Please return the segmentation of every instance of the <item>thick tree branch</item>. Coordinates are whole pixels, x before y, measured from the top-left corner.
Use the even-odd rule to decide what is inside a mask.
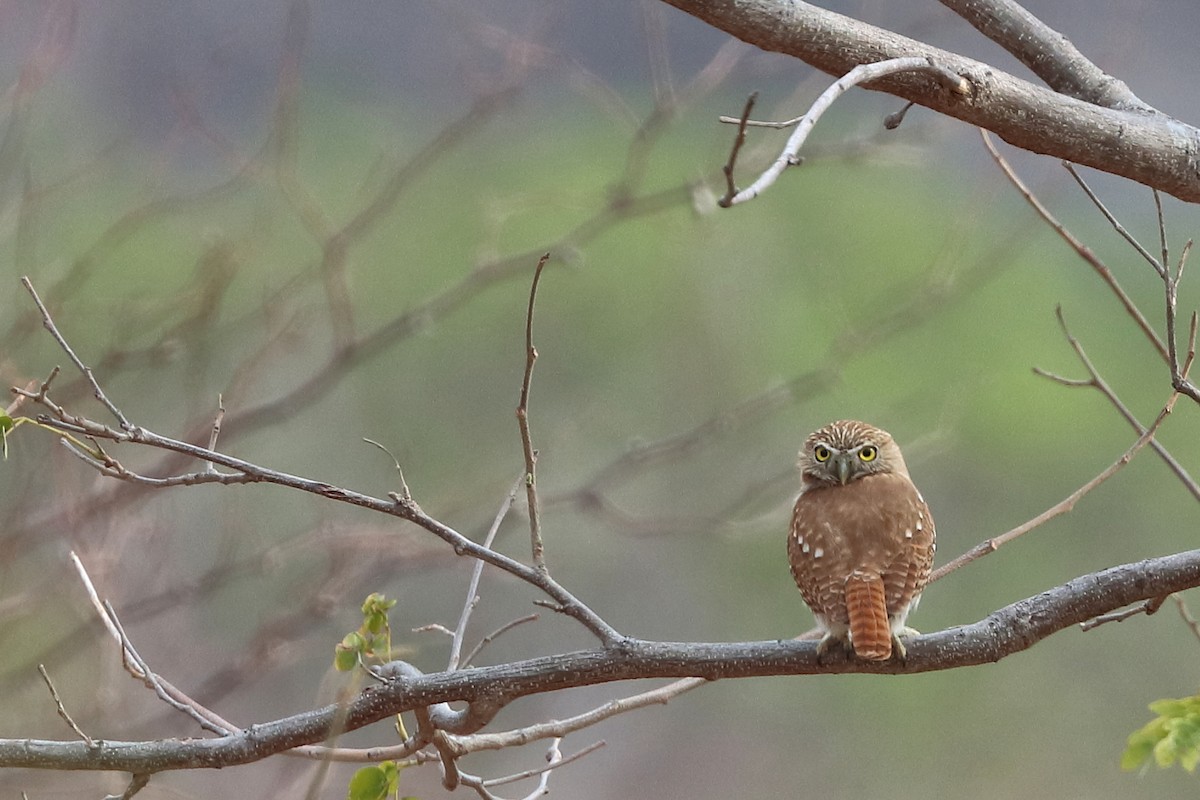
[[[993,67],[798,0],[664,0],[683,11],[760,48],[791,55],[831,75],[842,76],[858,65],[902,57],[922,57],[969,80],[973,89],[968,97],[948,91],[934,78],[909,73],[894,75],[866,84],[866,88],[883,91],[991,131],[1018,148],[1067,160],[1133,180],[1192,203],[1200,200],[1200,130],[1157,112],[1133,112],[1100,106],[1026,82]]]
[[[711,679],[827,673],[919,673],[991,663],[1026,649],[1054,633],[1124,606],[1200,585],[1200,549],[1123,565],[1090,574],[995,611],[978,622],[910,639],[906,661],[869,662],[850,659],[818,662],[815,642],[791,640],[732,643],[690,643],[625,640],[618,645],[491,666],[424,675],[368,688],[346,706],[329,706],[247,728],[237,734],[218,738],[129,742],[96,740],[93,746],[81,741],[0,739],[0,767],[87,770],[115,770],[138,773],[191,768],[214,768],[249,763],[301,745],[323,741],[336,724],[339,731],[354,730],[407,710],[450,701],[485,702],[499,706],[523,696],[622,680],[692,677]]]
[[[1153,108],[1139,99],[1124,82],[1106,73],[1088,59],[1064,36],[1048,26],[1013,0],[939,0],[990,39],[1003,47],[1054,90],[1097,105],[1134,111],[1153,112]]]

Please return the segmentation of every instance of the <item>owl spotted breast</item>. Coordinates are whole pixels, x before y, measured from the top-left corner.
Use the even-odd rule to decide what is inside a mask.
[[[824,635],[817,651],[823,656],[834,642],[850,647],[859,658],[880,661],[890,659],[894,651],[902,660],[906,654],[900,636],[912,632],[904,626],[909,612],[915,608],[931,571],[935,550],[935,525],[924,499],[911,480],[899,448],[887,432],[862,422],[842,419],[811,433],[800,453],[801,486],[787,543],[792,576]]]

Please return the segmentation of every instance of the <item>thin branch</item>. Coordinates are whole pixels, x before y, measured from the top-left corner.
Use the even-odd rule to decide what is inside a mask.
[[[398,459],[393,453],[380,443],[369,438],[363,437],[363,441],[379,449],[392,458],[397,474],[400,485],[400,491],[395,498],[399,502],[413,503],[412,494],[403,474],[403,470]]]
[[[734,172],[738,156],[746,140],[746,127],[751,124],[750,117],[759,92],[752,92],[748,97],[741,115],[736,121],[738,125],[737,133],[732,144],[729,157],[722,169],[726,182],[726,194],[718,200],[719,207],[728,208],[732,203],[733,199],[738,193],[734,177]],[[720,117],[720,121],[727,122],[727,117]]]
[[[1066,325],[1061,307],[1057,307],[1056,316],[1065,337],[1089,375],[1089,379],[1069,379],[1042,369],[1035,367],[1033,372],[1068,387],[1075,388],[1083,387],[1093,388],[1099,391],[1140,436],[1145,434],[1146,429],[1099,373],[1079,341],[1071,334]],[[1150,442],[1150,446],[1196,499],[1200,501],[1200,485],[1163,445],[1155,439]]]
[[[1165,363],[1169,363],[1167,348],[1133,301],[1120,285],[1113,273],[1090,248],[1077,238],[1058,221],[1024,183],[996,148],[988,131],[980,129],[982,140],[994,160],[1006,177],[1028,203],[1042,218],[1096,273],[1108,286],[1148,340],[1156,349]]]
[[[1193,617],[1186,603],[1180,594],[1174,594],[1171,597],[1175,602],[1180,615],[1195,637],[1200,641],[1200,622]]]
[[[520,625],[536,621],[541,617],[536,612],[509,621],[492,632],[484,636],[468,654],[462,660],[460,664],[464,667],[470,666],[474,660],[485,647],[510,630]]]
[[[217,412],[214,418],[208,444],[208,449],[215,451],[226,411],[224,404],[222,395],[218,394]],[[205,468],[206,472],[216,472],[215,467],[208,461]]]
[[[1177,319],[1178,290],[1192,244],[1190,239],[1184,246],[1174,277],[1165,271],[1162,277],[1165,293],[1166,331],[1172,384],[1176,390],[1200,404],[1200,389],[1190,381],[1187,374],[1194,360],[1195,346],[1195,313],[1190,327],[1187,353],[1181,365],[1179,356],[1176,326]],[[1165,223],[1160,219],[1160,229],[1165,238]],[[1164,238],[1163,251],[1166,258],[1166,247]],[[1159,209],[1161,216],[1161,205]]]
[[[1144,614],[1148,616],[1156,613],[1165,601],[1167,596],[1152,598],[1127,609],[1098,616],[1090,620],[1079,623],[1080,629],[1085,632],[1111,622],[1120,622],[1135,616]]]
[[[525,481],[530,524],[532,558],[535,568],[543,574],[547,574],[540,524],[536,478],[537,452],[533,446],[528,419],[528,406],[533,370],[538,354],[533,342],[533,323],[538,285],[544,268],[551,255],[546,252],[539,260],[536,266],[531,286],[525,328],[526,362],[518,406],[516,411],[526,467]]]
[[[452,671],[459,668],[460,664],[469,664],[474,655],[478,652],[478,647],[471,652],[465,660],[460,662],[460,658],[467,625],[472,612],[478,601],[478,588],[484,565],[483,561],[476,561],[469,584],[467,594],[460,617],[452,636],[452,643],[447,670]],[[499,529],[515,500],[516,494],[526,477],[522,476],[514,484],[506,496],[484,538],[483,547],[490,550]]]
[[[1162,267],[1159,271],[1160,277],[1166,277],[1167,273],[1167,266],[1170,262],[1165,216],[1160,193],[1156,190],[1152,188],[1152,195],[1156,210],[1161,257],[1161,263]]]
[[[215,451],[138,428],[126,432],[118,431],[90,420],[68,414],[47,398],[38,400],[56,410],[55,418],[45,417],[40,421],[54,429],[75,432],[101,439],[135,443],[182,454],[204,461],[211,461],[241,473],[236,476],[215,475],[211,481],[220,484],[254,482],[270,483],[398,517],[414,523],[451,545],[457,554],[480,559],[509,573],[541,590],[555,601],[554,609],[575,618],[607,644],[615,644],[625,638],[545,572],[535,569],[493,550],[483,547],[452,528],[426,514],[415,502],[404,502],[397,498],[385,500],[319,481],[292,475],[264,467]],[[92,465],[99,469],[105,465],[97,462]]]
[[[66,710],[64,705],[44,665],[39,663],[37,668],[55,704],[58,715],[62,718],[76,735],[90,747],[96,747],[94,740],[81,729]]]
[[[562,756],[557,747],[562,739],[556,738],[547,753],[547,766],[527,770],[506,776],[490,779],[483,781],[483,786],[490,787],[497,786],[515,782],[539,775],[547,776],[550,771],[584,757],[606,745],[604,740],[596,741],[580,750],[569,756]],[[548,793],[544,781],[540,788],[543,793]]]
[[[565,719],[548,721],[505,732],[478,733],[459,737],[460,746],[469,751],[497,750],[524,744],[535,740],[565,736],[592,726],[609,718],[653,705],[664,705],[674,698],[711,682],[704,678],[682,678],[661,687],[623,698],[613,700],[603,705]]]
[[[219,735],[228,735],[239,732],[239,728],[193,700],[166,680],[152,673],[131,645],[110,605],[99,597],[87,571],[78,555],[72,550],[69,557],[92,605],[105,627],[121,648],[122,662],[135,678],[143,681],[153,688],[158,696],[174,708],[191,716],[203,728]]]
[[[362,494],[323,482],[299,477],[261,467],[252,463],[131,425],[119,431],[84,417],[71,414],[48,397],[48,380],[42,390],[30,398],[49,409],[54,416],[41,416],[38,421],[57,430],[99,439],[140,444],[185,455],[201,461],[219,464],[241,473],[232,476],[219,473],[194,473],[186,477],[196,483],[213,482],[221,484],[259,482],[272,483],[399,517],[415,523],[453,546],[456,553],[483,560],[540,589],[555,601],[555,610],[575,618],[607,645],[619,643],[624,637],[591,609],[549,576],[545,568],[529,567],[515,560],[475,543],[457,531],[430,517],[410,498],[394,496],[388,501]],[[103,454],[87,458],[88,454],[81,450],[75,453],[104,474],[121,477],[121,470],[114,460]],[[46,325],[61,345],[67,346],[44,307],[39,305]],[[170,479],[147,479],[147,485],[173,485]],[[526,388],[522,392],[523,405],[527,399],[529,366],[527,366]],[[532,313],[527,323],[527,340],[531,340]],[[539,273],[545,262],[545,256],[539,264]],[[536,492],[532,498],[536,509]],[[534,297],[531,291],[531,312]]]
[[[121,411],[117,407],[107,396],[96,380],[92,372],[75,353],[64,337],[58,330],[53,321],[47,308],[37,293],[28,277],[22,276],[20,281],[33,299],[42,317],[43,325],[87,380],[93,391],[94,395],[117,420],[123,430],[129,431],[132,426]]]
[[[1153,256],[1117,219],[1100,199],[1070,162],[1062,162],[1062,164],[1090,200],[1119,235],[1126,240],[1143,259],[1147,261],[1160,277],[1166,277],[1166,260],[1161,261]],[[1166,236],[1162,226],[1161,207],[1160,205],[1159,230],[1161,235]],[[1163,258],[1166,259],[1166,247],[1164,238],[1163,249]],[[1159,194],[1155,193],[1156,199]]]
[[[1066,498],[1030,520],[996,537],[985,540],[962,555],[933,571],[928,583],[936,581],[972,562],[997,550],[1004,545],[1060,515],[1070,512],[1083,497],[1122,469],[1154,436],[1158,428],[1169,414],[1179,396],[1177,392],[1172,392],[1166,404],[1148,429],[1112,464],[1092,479],[1078,488]]]
[[[964,95],[969,94],[970,86],[966,80],[928,59],[921,57],[905,57],[857,65],[823,92],[804,115],[785,124],[796,124],[796,129],[789,137],[782,152],[751,186],[722,201],[721,206],[728,207],[754,199],[772,185],[787,168],[800,163],[799,151],[820,118],[839,97],[855,86],[901,72],[918,72],[934,76],[940,83],[952,87],[952,91]],[[744,125],[739,125],[739,135],[744,132]]]

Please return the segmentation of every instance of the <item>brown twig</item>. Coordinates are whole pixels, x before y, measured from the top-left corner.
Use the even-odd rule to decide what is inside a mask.
[[[1112,464],[1092,479],[1078,488],[1063,500],[1026,522],[998,536],[985,540],[962,555],[934,570],[929,579],[929,584],[939,580],[966,565],[997,550],[1004,545],[1058,516],[1070,512],[1082,498],[1122,469],[1154,436],[1159,427],[1170,413],[1179,394],[1173,391],[1165,405],[1149,428]]]
[[[33,299],[42,317],[43,325],[79,370],[85,377],[92,389],[94,395],[117,420],[123,430],[128,431],[133,427],[124,415],[102,390],[93,373],[76,354],[54,323],[47,308],[37,293],[28,277],[22,276],[20,281]]]
[[[1195,619],[1190,612],[1185,600],[1178,594],[1170,595],[1175,602],[1181,617],[1198,640],[1200,640],[1200,622]]]
[[[254,482],[268,482],[400,517],[416,524],[452,545],[456,553],[483,560],[538,588],[554,600],[556,610],[575,618],[607,645],[616,644],[626,638],[550,576],[544,566],[531,568],[520,562],[477,544],[450,527],[429,516],[413,501],[394,495],[387,501],[325,483],[261,467],[250,462],[133,426],[117,430],[87,418],[70,414],[48,396],[48,384],[57,373],[57,368],[38,393],[29,397],[47,408],[52,414],[40,416],[38,422],[56,430],[101,440],[134,443],[221,465],[234,470],[236,474],[196,473],[174,479],[138,478],[150,486],[177,485],[181,482],[232,484]],[[102,473],[133,480],[132,474],[103,453],[90,456],[87,450],[75,446],[71,451]],[[39,305],[45,325],[62,345],[66,344],[45,307]],[[527,341],[532,351],[532,313],[536,284],[535,280],[527,326]],[[522,408],[527,404],[530,361],[527,366],[522,396]],[[524,444],[531,451],[526,425],[523,429]],[[544,256],[539,262],[538,275],[548,257]],[[531,496],[536,509],[536,491]],[[534,488],[530,479],[526,484],[530,490]]]
[[[1086,379],[1072,379],[1035,367],[1034,373],[1071,388],[1093,388],[1100,392],[1131,426],[1139,436],[1144,434],[1146,429],[1099,373],[1093,364],[1079,341],[1071,334],[1066,325],[1061,306],[1056,308],[1056,316],[1066,339],[1090,376]],[[1196,499],[1200,501],[1200,485],[1192,477],[1183,465],[1157,440],[1152,440],[1149,445]]]
[[[379,449],[392,458],[397,474],[401,490],[397,493],[392,493],[397,502],[406,503],[413,503],[412,494],[404,476],[403,470],[397,457],[381,443],[363,436],[363,441]]]
[[[78,726],[67,711],[44,665],[39,663],[37,669],[51,695],[56,707],[57,713],[80,739],[84,741],[89,748],[94,748],[96,745],[93,739]]]
[[[1168,363],[1168,349],[1133,301],[1120,285],[1113,273],[1090,248],[1077,238],[1060,222],[1050,212],[1024,183],[996,148],[988,131],[980,129],[982,141],[995,162],[1009,181],[1035,211],[1096,273],[1106,284],[1144,335],[1159,353],[1164,362]]]
[[[734,198],[738,193],[734,178],[734,172],[738,156],[746,140],[746,129],[750,122],[750,116],[758,96],[758,92],[752,92],[748,97],[741,115],[737,121],[738,127],[727,162],[722,169],[726,182],[726,194],[718,200],[718,206],[725,208],[730,207]],[[725,118],[720,118],[723,123]]]
[[[228,735],[238,732],[239,728],[192,699],[169,682],[153,673],[145,662],[132,646],[119,621],[108,602],[100,598],[81,559],[72,551],[69,556],[91,602],[111,636],[116,640],[120,648],[123,663],[131,675],[153,689],[157,695],[172,707],[190,716],[204,729],[219,735]]]
[[[538,260],[531,285],[525,328],[526,361],[519,402],[516,412],[526,467],[525,482],[530,524],[532,558],[535,569],[544,574],[548,571],[545,562],[544,547],[541,535],[536,480],[537,451],[533,447],[528,418],[528,406],[533,370],[538,354],[533,342],[533,321],[538,287],[543,270],[551,255],[547,252]]]
[[[470,666],[478,655],[486,646],[505,633],[514,628],[523,624],[537,621],[541,617],[536,612],[509,621],[483,637],[461,661],[463,667]]]
[[[1147,261],[1160,277],[1165,277],[1166,251],[1165,238],[1162,239],[1163,262],[1157,259],[1127,230],[1100,199],[1070,162],[1062,162],[1063,165],[1088,198],[1120,236],[1126,240],[1143,259]],[[1159,204],[1159,231],[1161,236],[1165,237],[1165,232],[1162,221],[1161,206]],[[1158,193],[1154,191],[1154,198],[1158,201]]]

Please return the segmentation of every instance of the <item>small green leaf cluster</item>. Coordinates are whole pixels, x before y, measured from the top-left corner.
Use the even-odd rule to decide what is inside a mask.
[[[340,671],[349,671],[372,659],[382,662],[388,661],[392,650],[388,613],[396,604],[396,599],[389,600],[381,593],[371,593],[363,603],[361,609],[363,617],[362,623],[357,630],[346,635],[335,647],[335,668]]]
[[[1152,756],[1158,767],[1165,768],[1177,762],[1189,772],[1194,772],[1200,761],[1200,695],[1180,699],[1163,699],[1150,704],[1149,709],[1158,716],[1143,727],[1129,736],[1127,746],[1121,760],[1121,767],[1126,770],[1138,769]]]

